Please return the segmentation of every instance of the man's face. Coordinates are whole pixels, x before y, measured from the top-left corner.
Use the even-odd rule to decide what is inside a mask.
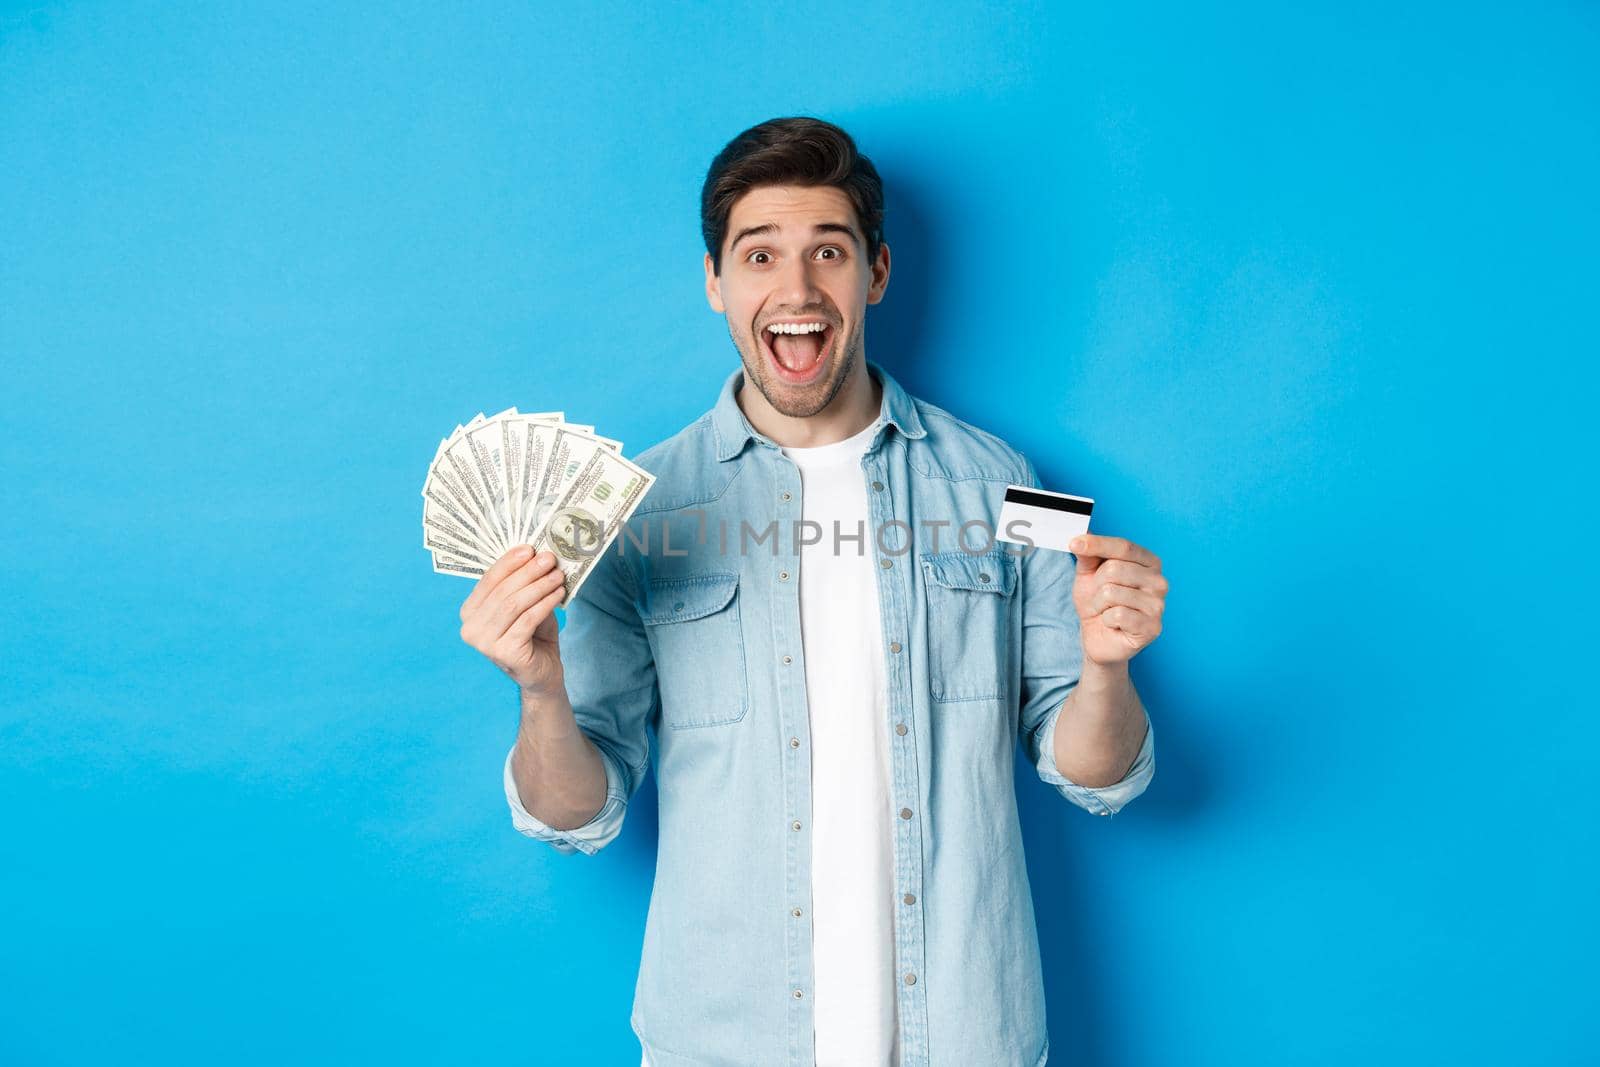
[[[873,263],[866,261],[865,239],[848,195],[835,187],[761,186],[747,192],[732,206],[723,245],[721,275],[714,273],[710,254],[705,257],[707,296],[713,309],[726,315],[729,331],[744,365],[746,382],[756,387],[775,410],[789,417],[810,417],[826,408],[857,367],[865,373],[864,332],[866,306],[881,300],[889,274],[889,253],[886,243]]]

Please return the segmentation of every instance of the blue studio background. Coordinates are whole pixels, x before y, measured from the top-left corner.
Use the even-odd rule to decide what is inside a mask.
[[[1595,575],[1585,485],[1593,479],[1600,15],[1592,4],[1355,6],[1035,5],[212,5],[11,3],[0,8],[0,580],[0,1063],[637,1063],[628,1019],[656,846],[654,783],[645,783],[619,841],[596,857],[565,857],[512,831],[499,776],[517,712],[506,678],[459,640],[457,610],[471,583],[433,574],[420,544],[418,487],[440,436],[478,410],[560,408],[640,451],[706,410],[736,354],[703,296],[696,196],[709,159],[737,131],[777,114],[818,114],[850,129],[886,178],[893,280],[869,319],[868,350],[914,391],[1026,449],[1051,487],[1098,497],[1096,526],[1156,549],[1173,584],[1165,634],[1133,667],[1159,733],[1155,783],[1116,820],[1091,819],[1024,771],[1018,786],[1044,953],[1054,1064],[1578,1064],[1596,1056],[1596,704],[1589,678]]]

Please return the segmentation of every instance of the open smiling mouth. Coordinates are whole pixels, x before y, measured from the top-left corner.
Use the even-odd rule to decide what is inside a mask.
[[[761,343],[779,379],[792,384],[802,384],[813,380],[821,374],[834,332],[833,326],[821,320],[805,320],[796,322],[770,323],[760,331]]]

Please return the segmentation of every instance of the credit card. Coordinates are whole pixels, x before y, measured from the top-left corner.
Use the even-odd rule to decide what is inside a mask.
[[[997,540],[1020,544],[1028,544],[1059,551],[1067,551],[1071,538],[1087,533],[1094,500],[1090,498],[1009,484],[1006,489],[995,536]]]

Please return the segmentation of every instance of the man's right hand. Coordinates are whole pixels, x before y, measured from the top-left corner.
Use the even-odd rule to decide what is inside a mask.
[[[492,661],[530,695],[547,696],[563,690],[564,678],[559,652],[558,625],[552,611],[564,598],[564,580],[553,553],[546,551],[533,556],[531,547],[523,544],[506,552],[479,580],[460,608],[462,639]]]

